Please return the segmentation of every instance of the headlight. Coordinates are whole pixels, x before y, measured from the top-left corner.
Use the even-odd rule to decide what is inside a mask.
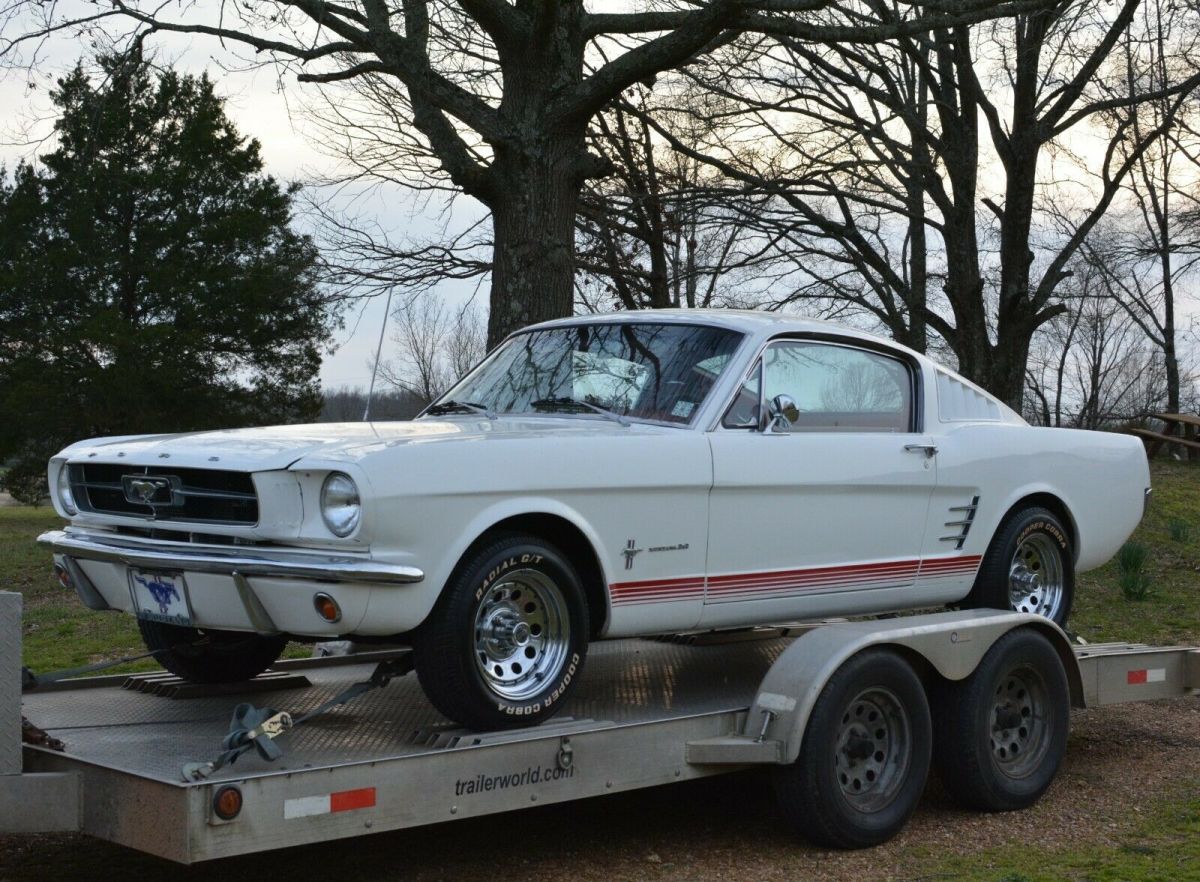
[[[324,522],[330,531],[338,537],[347,537],[358,527],[361,515],[361,504],[357,486],[348,475],[339,472],[335,472],[328,475],[323,484],[321,494],[321,511]]]
[[[69,481],[68,466],[64,463],[59,470],[56,483],[56,492],[60,506],[69,517],[78,514],[78,509],[74,501]]]

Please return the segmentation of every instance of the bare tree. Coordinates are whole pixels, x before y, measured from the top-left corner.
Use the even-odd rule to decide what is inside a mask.
[[[1200,171],[1200,140],[1193,128],[1199,108],[1193,99],[1186,114],[1178,111],[1169,86],[1187,75],[1179,66],[1200,48],[1200,31],[1172,0],[1145,0],[1139,14],[1143,25],[1123,40],[1113,64],[1114,91],[1127,94],[1157,93],[1133,109],[1119,108],[1110,114],[1111,127],[1128,126],[1136,140],[1147,139],[1149,147],[1138,154],[1124,185],[1120,207],[1103,230],[1098,226],[1081,246],[1088,263],[1104,276],[1104,287],[1161,353],[1165,380],[1165,408],[1177,413],[1181,405],[1181,374],[1177,322],[1181,282],[1193,271],[1200,253],[1196,248],[1198,203],[1197,176]]]
[[[442,299],[431,293],[426,293],[396,307],[393,315],[396,325],[392,338],[398,349],[396,358],[380,362],[378,369],[379,376],[392,387],[412,394],[424,407],[440,396],[457,380],[483,358],[485,339],[482,324],[473,305],[469,303],[458,309],[452,308]]]
[[[494,251],[488,340],[493,344],[521,324],[570,314],[573,300],[574,235],[579,193],[584,181],[608,172],[608,164],[587,149],[586,129],[593,116],[631,85],[678,66],[752,31],[804,40],[871,42],[929,30],[916,16],[898,20],[879,16],[870,0],[682,0],[638,12],[590,12],[582,0],[401,0],[397,9],[380,0],[350,0],[344,3],[286,0],[218,6],[126,0],[72,17],[57,4],[17,0],[8,7],[0,55],[12,59],[26,46],[33,53],[50,34],[131,22],[141,33],[170,32],[214,37],[281,61],[306,82],[328,84],[369,77],[391,89],[394,121],[427,160],[423,174],[435,174],[488,207],[492,218]],[[1046,0],[919,0],[913,7],[950,27],[1039,8]],[[588,66],[602,48],[607,61]]]
[[[673,100],[686,104],[687,113],[673,113],[654,107],[649,87],[635,85],[592,121],[589,138],[595,152],[610,162],[614,173],[586,185],[581,200],[577,236],[579,302],[587,310],[746,305],[748,270],[761,274],[779,257],[776,251],[763,245],[752,221],[768,199],[730,182],[709,165],[669,148],[647,122],[647,112],[653,112],[658,125],[669,126],[676,136],[695,147],[712,133],[708,120],[720,98],[677,79],[670,84]],[[660,78],[654,90],[664,88]]]
[[[860,284],[812,286],[798,295],[845,302],[875,318],[899,340],[923,349],[928,327],[948,344],[962,372],[1019,409],[1030,342],[1037,329],[1065,309],[1055,294],[1086,235],[1103,216],[1140,158],[1173,121],[1200,82],[1195,63],[1160,85],[1143,83],[1117,94],[1103,85],[1105,60],[1133,26],[1140,1],[1061,0],[1015,18],[973,27],[952,24],[878,45],[816,44],[784,38],[733,66],[720,55],[692,68],[712,87],[749,108],[743,127],[774,134],[786,153],[768,153],[752,166],[716,146],[697,152],[730,177],[772,193],[781,204],[777,219],[803,262],[820,255],[832,266],[854,269]],[[1043,206],[1062,199],[1065,181],[1038,171],[1052,156],[1064,156],[1069,134],[1103,116],[1120,116],[1100,157],[1085,157],[1074,189],[1086,191],[1080,210],[1057,226],[1041,227]],[[999,161],[1000,185],[981,187],[983,134]],[[1135,110],[1151,100],[1163,103],[1162,119],[1149,126],[1134,126]],[[904,5],[878,2],[876,14],[895,18],[906,14]],[[944,266],[930,265],[928,253],[944,252]],[[928,282],[942,276],[940,297],[934,298]],[[994,238],[995,261],[983,243]],[[1184,47],[1172,47],[1179,56],[1190,59]]]

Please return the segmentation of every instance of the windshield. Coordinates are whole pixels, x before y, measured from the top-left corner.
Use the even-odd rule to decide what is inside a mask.
[[[606,411],[615,416],[688,424],[729,362],[742,336],[726,329],[682,324],[609,323],[559,327],[522,333],[503,343],[475,373],[451,389],[429,412],[450,413],[460,401],[493,413],[535,413],[566,412],[589,414]]]

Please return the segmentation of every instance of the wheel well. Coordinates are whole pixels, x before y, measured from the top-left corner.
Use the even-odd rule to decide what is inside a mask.
[[[544,513],[528,513],[507,518],[493,525],[474,541],[464,557],[472,550],[498,533],[522,533],[534,535],[544,539],[562,551],[575,568],[582,582],[588,607],[591,637],[596,637],[607,623],[607,590],[598,558],[590,541],[576,525],[561,516]]]
[[[1044,508],[1056,515],[1067,529],[1071,542],[1073,553],[1078,557],[1079,547],[1077,528],[1069,510],[1062,500],[1050,493],[1042,492],[1025,496],[1013,504],[1001,520],[1001,525],[1018,511],[1035,506]]]

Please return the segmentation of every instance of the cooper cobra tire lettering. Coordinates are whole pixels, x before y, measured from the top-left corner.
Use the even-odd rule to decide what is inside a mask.
[[[465,558],[448,581],[437,604],[413,642],[418,679],[430,700],[444,715],[469,728],[484,730],[535,724],[555,713],[580,678],[590,632],[586,596],[572,561],[541,537],[503,532]],[[545,628],[546,637],[531,641],[529,636],[544,633],[538,628]]]

